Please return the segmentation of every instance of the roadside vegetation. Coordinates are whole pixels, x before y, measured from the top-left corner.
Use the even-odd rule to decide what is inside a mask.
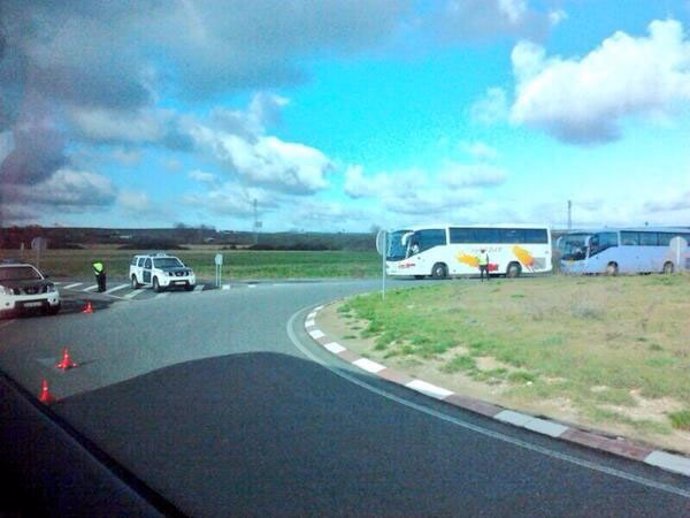
[[[358,353],[460,393],[473,393],[499,404],[586,425],[662,444],[666,447],[690,453],[690,341],[690,274],[666,276],[568,277],[560,275],[514,280],[497,279],[482,283],[472,280],[459,280],[387,292],[384,299],[379,292],[355,297],[334,306],[340,319],[345,322],[342,340],[352,339],[348,347],[361,347]]]
[[[363,278],[381,275],[381,260],[375,251],[310,251],[224,250],[214,245],[188,245],[190,246],[162,249],[176,256],[193,269],[199,278],[210,280],[215,278],[216,267],[214,261],[216,254],[221,253],[223,257],[222,277],[227,280],[234,279],[250,280],[255,279]],[[91,263],[98,258],[105,262],[108,278],[127,277],[131,258],[138,253],[144,253],[159,248],[123,249],[113,245],[91,245],[80,249],[50,249],[38,252],[31,250],[0,250],[0,259],[12,258],[32,262],[52,278],[78,278],[92,275]]]

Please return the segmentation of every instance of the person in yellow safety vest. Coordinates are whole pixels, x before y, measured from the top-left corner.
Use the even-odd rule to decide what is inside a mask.
[[[488,269],[489,263],[489,257],[485,249],[481,249],[481,252],[478,258],[478,265],[480,272],[480,278],[483,283],[485,273],[487,281],[490,280]]]
[[[98,292],[104,292],[106,289],[106,277],[105,268],[103,262],[97,259],[92,265],[94,273],[98,286]]]

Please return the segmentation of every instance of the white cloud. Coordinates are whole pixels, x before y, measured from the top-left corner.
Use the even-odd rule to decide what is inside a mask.
[[[287,104],[287,98],[260,94],[254,97],[246,111],[215,110],[213,119],[214,127],[198,124],[190,131],[199,147],[221,163],[230,176],[239,178],[246,186],[258,186],[275,191],[294,194],[311,194],[328,187],[327,175],[334,167],[332,161],[323,153],[317,149],[304,144],[284,141],[272,135],[267,135],[267,123],[280,117],[280,108]]]
[[[380,173],[366,177],[361,167],[351,167],[346,171],[344,192],[353,199],[370,198],[376,199],[384,209],[401,214],[411,214],[428,216],[447,212],[466,205],[476,203],[480,198],[479,187],[493,185],[502,181],[497,169],[483,166],[465,166],[458,164],[446,163],[438,174],[432,174],[426,171],[413,169],[391,173]]]
[[[514,24],[520,22],[527,12],[527,4],[526,0],[498,0],[498,7],[499,11],[502,15],[506,16],[510,23]]]
[[[521,42],[513,50],[512,57],[514,74],[517,80],[515,101],[510,114],[512,122],[542,129],[564,141],[575,143],[593,143],[611,140],[619,137],[621,118],[636,114],[652,115],[658,112],[670,112],[675,102],[687,102],[690,98],[690,44],[684,37],[682,25],[674,20],[652,22],[649,26],[649,36],[636,38],[622,32],[616,33],[582,59],[554,57],[548,58],[544,49],[531,43]]]
[[[448,0],[439,8],[438,3],[430,2],[434,11],[433,22],[433,29],[443,38],[449,40],[486,40],[499,35],[520,35],[527,37],[541,38],[551,26],[548,13],[529,6],[527,0]]]
[[[131,191],[124,191],[118,194],[117,203],[128,212],[137,214],[146,213],[153,209],[150,198],[147,193],[140,191]]]
[[[457,189],[479,187],[487,187],[496,186],[504,183],[506,179],[506,175],[505,171],[497,167],[484,164],[460,164],[452,162],[447,162],[439,173],[438,177],[440,182],[450,188]]]
[[[470,107],[470,116],[473,121],[483,124],[489,125],[507,119],[509,109],[507,96],[505,90],[494,87],[487,90],[485,96]]]
[[[60,169],[49,178],[33,186],[23,186],[19,187],[22,197],[30,203],[54,205],[66,208],[86,208],[96,206],[103,206],[112,204],[116,196],[115,189],[110,179],[102,175],[86,171],[78,171],[70,169]]]
[[[490,161],[498,158],[499,154],[497,150],[491,146],[481,141],[461,141],[459,144],[460,149],[472,156],[474,158],[483,161],[485,160]]]
[[[212,185],[212,184],[216,183],[217,179],[215,175],[211,173],[206,172],[199,170],[192,170],[188,175],[189,178],[200,183]]]
[[[560,9],[549,12],[548,16],[550,24],[554,26],[558,25],[567,19],[568,16],[566,11]]]
[[[128,142],[151,142],[158,141],[163,133],[157,117],[151,111],[125,111],[102,108],[82,107],[73,107],[70,113],[70,118],[82,135],[90,140]]]

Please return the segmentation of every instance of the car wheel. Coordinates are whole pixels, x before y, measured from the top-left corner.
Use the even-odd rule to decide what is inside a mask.
[[[131,280],[131,288],[137,290],[135,289],[139,289],[141,286],[141,285],[137,280],[137,279],[136,275],[132,275]]]
[[[521,266],[517,263],[513,262],[508,265],[508,267],[506,273],[506,277],[511,278],[516,278],[520,276],[521,272]]]
[[[606,270],[606,274],[612,276],[613,276],[617,275],[619,271],[617,263],[613,262],[612,262],[607,265]]]
[[[669,275],[667,274],[672,274],[674,271],[674,265],[672,262],[668,261],[664,264],[663,269],[663,273]]]
[[[446,265],[442,263],[437,263],[433,266],[431,274],[434,279],[445,279],[448,273]]]
[[[153,280],[153,289],[155,292],[159,292],[163,290],[162,289],[160,285],[157,277],[154,277]]]
[[[185,285],[185,289],[186,291],[190,291],[194,290],[195,286],[195,285],[189,283]]]

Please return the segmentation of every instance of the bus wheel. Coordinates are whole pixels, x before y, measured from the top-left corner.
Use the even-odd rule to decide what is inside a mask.
[[[506,271],[506,277],[511,278],[515,278],[520,276],[521,272],[521,268],[519,264],[515,262],[513,262],[508,265],[508,267]]]
[[[447,268],[445,264],[441,263],[437,263],[433,266],[431,274],[434,279],[445,279],[447,276]]]
[[[606,270],[606,274],[609,275],[614,276],[618,274],[618,267],[617,263],[613,262],[612,262],[607,265]]]
[[[674,265],[672,262],[668,261],[665,263],[664,264],[663,269],[663,273],[669,275],[667,274],[672,274],[674,271]]]

